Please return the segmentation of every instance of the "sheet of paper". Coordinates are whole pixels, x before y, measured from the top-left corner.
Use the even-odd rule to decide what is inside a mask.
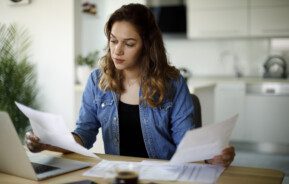
[[[198,161],[202,161],[206,159],[210,159],[217,155],[221,154],[221,152],[224,148],[228,146],[229,140],[236,123],[238,116],[238,114],[220,123],[216,123],[205,126],[201,128],[191,130],[187,132],[183,138],[178,146],[176,151],[172,158],[171,157],[170,163],[174,164],[192,162]]]
[[[149,161],[137,162],[112,161],[111,161],[103,160],[102,161],[89,170],[82,175],[93,177],[98,177],[111,178],[115,176],[117,170],[131,170],[139,173],[139,179],[150,180],[175,181],[199,182],[206,183],[215,183],[220,175],[224,171],[224,167],[214,165],[204,164],[197,164],[191,163],[176,165],[169,164],[168,162]]]
[[[191,182],[212,183],[216,183],[217,180],[225,168],[221,166],[216,165],[204,164],[191,163],[177,164],[171,164],[170,162],[148,161],[145,161],[141,162],[142,167],[143,166],[147,166],[148,171],[147,171],[145,179],[152,179],[157,178],[159,177],[159,171],[163,171],[160,173],[164,173],[165,170],[166,175],[160,180],[166,180],[166,176],[173,180],[176,177],[175,181],[187,181]]]
[[[40,138],[41,143],[47,144],[59,147],[64,149],[90,157],[99,158],[92,152],[83,147],[76,142],[61,116],[49,113],[38,111],[28,107],[22,104],[15,102],[18,108],[29,118],[31,126],[33,130],[34,134]]]

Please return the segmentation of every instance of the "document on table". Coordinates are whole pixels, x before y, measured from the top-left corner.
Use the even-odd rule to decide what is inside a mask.
[[[187,132],[183,138],[178,146],[176,151],[172,158],[171,157],[170,163],[174,164],[201,161],[206,159],[210,159],[217,155],[221,154],[223,149],[228,146],[229,140],[238,117],[238,114],[220,123],[216,123],[205,126],[201,128],[191,130]]]
[[[134,171],[138,173],[140,179],[149,180],[177,181],[199,182],[206,183],[215,183],[220,175],[223,171],[225,167],[215,165],[203,164],[188,163],[179,165],[173,165],[166,162],[152,161],[134,162],[116,161],[112,161],[102,160],[102,161],[89,170],[84,173],[85,176],[112,178],[115,176],[117,171],[123,170],[127,170]]]
[[[38,111],[19,103],[15,102],[18,108],[29,118],[31,126],[35,135],[39,137],[41,143],[47,144],[58,147],[77,153],[87,156],[91,157],[98,158],[94,153],[88,150],[77,143],[74,139],[71,133],[65,123],[62,117],[59,115]]]

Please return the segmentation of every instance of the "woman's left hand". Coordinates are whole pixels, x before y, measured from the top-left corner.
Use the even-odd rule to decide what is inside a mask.
[[[233,146],[231,146],[226,148],[222,151],[221,155],[214,156],[212,159],[208,160],[207,159],[207,163],[213,164],[216,165],[223,165],[225,167],[231,166],[230,165],[234,159],[235,155],[235,150]]]

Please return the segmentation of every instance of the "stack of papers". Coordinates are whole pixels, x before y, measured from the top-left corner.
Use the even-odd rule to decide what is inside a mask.
[[[128,170],[133,171],[139,173],[139,179],[150,180],[175,181],[199,182],[206,183],[215,183],[220,175],[223,171],[225,167],[215,165],[203,164],[188,163],[179,165],[173,165],[166,162],[151,161],[135,162],[113,161],[103,160],[92,168],[84,173],[83,176],[95,177],[99,177],[112,178],[116,176],[117,171],[124,170]]]
[[[77,153],[87,156],[96,158],[100,159],[93,152],[88,150],[82,146],[77,143],[74,139],[66,124],[61,116],[43,112],[35,110],[16,102],[17,107],[29,118],[31,126],[35,135],[40,138],[40,142],[46,144],[47,144],[68,150]]]

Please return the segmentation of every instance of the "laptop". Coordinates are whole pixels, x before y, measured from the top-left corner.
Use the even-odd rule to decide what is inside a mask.
[[[39,153],[35,154],[27,154],[25,149],[20,140],[13,124],[7,112],[0,112],[0,149],[1,147],[0,156],[0,172],[18,176],[32,180],[42,180],[54,176],[91,166],[89,163],[72,160],[51,156]]]

